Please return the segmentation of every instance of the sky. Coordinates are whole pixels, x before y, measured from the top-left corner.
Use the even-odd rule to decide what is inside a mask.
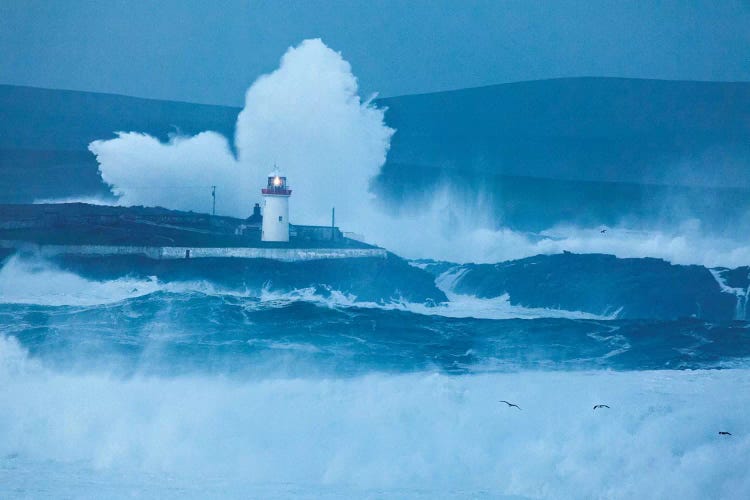
[[[259,75],[275,69],[286,49],[308,38],[321,38],[350,62],[364,95],[389,96],[430,92],[517,81],[576,76],[601,76],[720,81],[750,81],[750,1],[601,1],[409,0],[328,1],[178,0],[105,0],[3,0],[0,4],[0,83],[115,93],[145,97],[240,106],[247,86]]]

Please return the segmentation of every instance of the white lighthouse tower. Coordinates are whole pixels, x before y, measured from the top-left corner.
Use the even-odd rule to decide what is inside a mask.
[[[262,189],[263,203],[262,236],[262,241],[277,242],[289,242],[289,222],[288,218],[289,210],[289,198],[292,192],[287,185],[286,177],[280,174],[277,169],[268,176],[267,188]]]

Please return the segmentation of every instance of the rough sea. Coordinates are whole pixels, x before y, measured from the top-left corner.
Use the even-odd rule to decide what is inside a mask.
[[[244,289],[204,280],[163,282],[156,276],[93,280],[49,263],[25,263],[13,257],[0,268],[0,497],[26,498],[750,498],[750,323],[741,320],[637,319],[557,309],[514,306],[504,297],[490,299],[452,292],[449,279],[437,280],[450,299],[444,304],[361,300],[333,289]]]

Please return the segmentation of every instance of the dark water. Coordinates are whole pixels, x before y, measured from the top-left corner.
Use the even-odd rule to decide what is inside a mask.
[[[425,315],[404,310],[336,304],[331,300],[310,301],[283,295],[272,299],[225,294],[159,291],[105,305],[67,306],[0,304],[0,334],[16,337],[31,355],[59,368],[115,369],[124,374],[139,372],[167,374],[201,372],[286,374],[355,375],[374,371],[399,372],[430,370],[454,374],[502,371],[607,369],[624,370],[717,368],[747,365],[750,358],[750,324],[741,321],[714,323],[691,319],[677,321],[564,319],[558,318],[516,319],[453,318],[440,315],[441,306],[431,308],[437,314]]]

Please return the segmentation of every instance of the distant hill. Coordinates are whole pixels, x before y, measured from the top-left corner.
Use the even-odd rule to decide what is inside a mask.
[[[210,128],[232,137],[238,108],[155,100],[107,94],[4,85],[0,85],[0,194],[0,203],[21,203],[42,199],[79,196],[101,196],[109,193],[98,174],[98,165],[94,157],[86,148],[92,140],[112,138],[115,131],[141,131],[165,139],[173,132],[193,134]]]
[[[4,85],[0,85],[0,149],[45,150],[85,150],[92,140],[112,138],[115,131],[142,131],[165,139],[169,133],[179,132],[193,134],[206,130],[214,130],[233,137],[238,108],[139,98],[108,94]]]
[[[671,211],[690,216],[713,214],[718,224],[727,220],[725,213],[750,209],[750,83],[683,82],[605,78],[575,78],[526,82],[377,100],[378,105],[387,107],[386,120],[396,131],[386,165],[372,186],[390,210],[406,209],[432,195],[433,190],[444,184],[472,199],[481,189],[491,194],[500,219],[510,226],[533,230],[562,221],[611,224],[624,217],[662,216]],[[86,147],[92,140],[112,137],[114,131],[142,131],[164,139],[172,132],[190,134],[213,129],[232,138],[238,108],[144,99],[115,95],[0,85],[0,203],[28,202],[40,198],[103,195],[109,192],[98,177],[96,160]]]
[[[399,131],[394,137],[389,162],[468,169],[509,175],[617,182],[657,182],[677,185],[687,180],[665,177],[665,162],[682,162],[735,153],[743,155],[744,177],[736,180],[724,179],[726,185],[736,186],[740,179],[745,187],[750,186],[750,83],[727,83],[600,78],[570,78],[507,84],[445,92],[382,99],[377,103],[388,107],[387,121]],[[704,171],[706,180],[719,181],[720,177]]]
[[[387,163],[374,185],[389,210],[400,213],[416,210],[441,186],[459,193],[465,204],[478,203],[495,207],[496,220],[512,228],[535,231],[562,223],[589,225],[626,223],[647,227],[677,225],[687,219],[701,220],[703,230],[736,234],[740,225],[750,231],[746,216],[750,213],[750,83],[727,83],[600,78],[571,78],[507,84],[428,94],[379,99],[378,104],[387,107],[387,123],[396,129]],[[465,207],[455,209],[459,217]]]

